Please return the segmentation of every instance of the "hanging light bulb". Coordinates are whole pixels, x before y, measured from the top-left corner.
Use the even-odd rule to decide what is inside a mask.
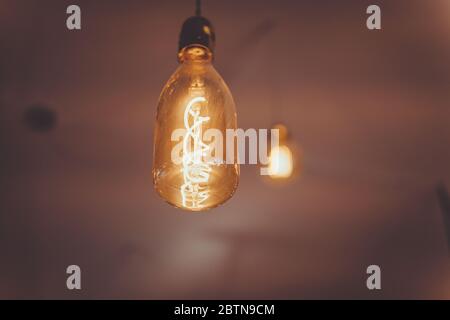
[[[282,146],[277,146],[271,150],[270,156],[269,171],[269,175],[273,178],[288,178],[292,175],[293,171],[293,158],[291,150],[285,145],[280,145]]]
[[[238,184],[239,176],[239,167],[236,155],[234,161],[214,161],[206,155],[213,152],[212,139],[206,139],[204,133],[209,129],[219,130],[223,138],[227,129],[237,129],[237,122],[234,102],[228,87],[212,65],[215,36],[211,23],[200,15],[199,1],[197,1],[197,15],[186,20],[183,24],[180,36],[178,59],[180,64],[163,89],[159,99],[154,139],[153,181],[157,193],[170,204],[180,208],[192,211],[202,211],[218,206],[231,198]],[[174,156],[179,155],[180,161],[174,161]]]
[[[271,149],[269,156],[268,173],[269,177],[273,180],[282,181],[287,180],[292,178],[299,173],[300,166],[297,148],[294,142],[289,138],[289,134],[286,125],[278,124],[274,126],[273,125],[273,129],[278,129],[279,137],[279,145]]]

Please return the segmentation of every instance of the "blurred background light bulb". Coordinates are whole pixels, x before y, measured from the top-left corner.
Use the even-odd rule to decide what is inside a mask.
[[[225,163],[226,155],[222,152],[224,158],[217,161],[211,161],[211,157],[205,157],[211,150],[212,141],[205,138],[204,133],[209,129],[215,129],[220,131],[225,146],[226,129],[237,129],[237,120],[234,102],[228,87],[212,65],[214,37],[214,33],[211,24],[204,17],[196,16],[190,18],[184,23],[180,37],[180,50],[178,56],[180,65],[164,87],[159,99],[154,137],[153,181],[157,193],[170,204],[180,208],[192,211],[203,211],[217,206],[231,198],[237,187],[239,178],[239,167],[236,154],[234,163]],[[172,152],[179,153],[181,161],[173,162]],[[184,133],[180,136],[173,135],[177,129],[183,129]]]
[[[276,147],[271,150],[270,154],[269,171],[269,175],[274,178],[286,178],[290,177],[293,171],[293,158],[291,150],[285,145],[281,145]]]
[[[278,124],[274,126],[273,125],[273,129],[278,129],[279,137],[279,145],[271,149],[269,156],[268,174],[271,179],[279,181],[288,180],[292,178],[298,174],[299,170],[299,157],[296,145],[289,137],[289,135],[286,125]]]

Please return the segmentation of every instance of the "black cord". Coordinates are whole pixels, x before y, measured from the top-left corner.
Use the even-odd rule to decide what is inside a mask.
[[[201,16],[201,0],[196,0],[196,9],[195,13],[197,16]]]

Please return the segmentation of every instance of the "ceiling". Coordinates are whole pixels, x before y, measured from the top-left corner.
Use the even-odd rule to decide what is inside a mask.
[[[99,1],[77,0],[82,12],[82,31],[66,30],[66,8],[72,1],[3,0],[0,4],[0,242],[0,298],[399,298],[450,298],[450,264],[443,218],[435,193],[438,183],[450,184],[450,42],[449,1],[377,1],[382,9],[382,31],[369,31],[365,26],[367,1],[269,1],[204,0],[203,12],[215,25],[217,39],[215,65],[231,89],[237,106],[239,128],[267,128],[275,121],[285,121],[302,153],[304,170],[299,178],[284,186],[272,186],[260,178],[257,166],[242,165],[240,185],[234,197],[224,205],[205,214],[190,214],[168,206],[154,193],[151,176],[153,129],[158,94],[176,66],[177,40],[181,22],[194,12],[193,1]],[[82,268],[82,291],[75,294],[65,288],[65,268],[74,263]],[[374,263],[382,269],[382,291],[376,292],[366,290],[366,267]],[[36,120],[39,127],[29,126]]]

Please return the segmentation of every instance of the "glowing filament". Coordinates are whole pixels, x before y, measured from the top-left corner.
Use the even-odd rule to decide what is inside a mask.
[[[269,175],[274,178],[286,178],[290,177],[293,171],[293,158],[291,150],[286,146],[278,146],[271,150],[270,157],[269,171]]]
[[[200,116],[201,107],[200,103],[205,103],[208,101],[203,97],[195,97],[188,103],[184,113],[184,124],[186,133],[183,139],[182,162],[184,183],[181,187],[180,191],[182,196],[183,206],[190,208],[200,208],[202,204],[209,196],[209,191],[207,185],[210,175],[211,170],[210,163],[203,160],[203,158],[211,148],[202,141],[202,125],[211,118]]]

